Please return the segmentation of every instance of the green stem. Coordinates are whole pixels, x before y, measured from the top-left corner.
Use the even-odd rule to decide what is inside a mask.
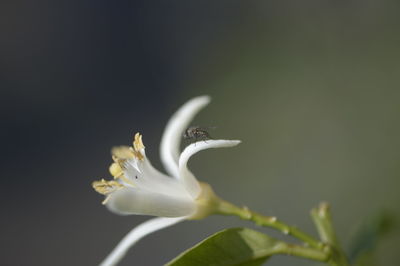
[[[229,215],[237,216],[244,220],[251,221],[261,226],[273,228],[282,232],[283,234],[290,235],[302,241],[306,246],[290,244],[283,242],[276,251],[279,253],[293,255],[297,256],[325,262],[332,266],[349,266],[348,261],[338,242],[334,231],[328,204],[324,203],[310,212],[319,233],[322,242],[295,227],[288,225],[272,216],[265,216],[250,210],[246,207],[239,207],[216,196],[211,187],[205,183],[201,183],[202,189],[202,196],[197,200],[198,210],[197,214],[190,219],[202,219],[212,214]]]
[[[234,215],[239,217],[244,220],[252,221],[261,226],[271,227],[280,231],[284,234],[293,236],[297,238],[312,247],[319,249],[322,247],[320,242],[313,237],[295,227],[287,225],[281,221],[279,221],[276,217],[266,216],[260,214],[252,211],[245,207],[238,207],[228,202],[221,199],[219,202],[218,213],[222,215]]]
[[[280,244],[275,247],[275,254],[285,254],[287,255],[301,257],[313,260],[324,262],[328,261],[329,257],[329,253],[327,253],[322,250],[317,249],[308,247],[281,242]]]
[[[338,243],[336,235],[334,231],[331,216],[329,209],[329,205],[328,204],[323,202],[317,208],[313,208],[311,211],[311,215],[316,226],[320,237],[323,242],[331,244],[338,247]]]
[[[319,235],[323,243],[327,244],[331,248],[332,252],[332,256],[330,265],[335,266],[335,265],[342,266],[347,266],[349,265],[345,254],[341,247],[340,243],[338,242],[332,221],[329,204],[322,202],[318,207],[311,210],[311,215],[313,220],[315,224]]]

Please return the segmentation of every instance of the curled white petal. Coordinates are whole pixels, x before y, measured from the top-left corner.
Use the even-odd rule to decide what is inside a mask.
[[[124,173],[127,178],[132,181],[136,188],[154,192],[155,193],[170,195],[177,197],[190,197],[182,184],[179,180],[172,178],[160,172],[151,165],[150,161],[146,158],[142,161],[138,161],[134,159],[128,160],[125,165]]]
[[[189,171],[187,167],[187,163],[190,157],[199,151],[211,148],[217,148],[230,147],[238,145],[242,141],[236,140],[207,140],[205,141],[200,141],[187,146],[180,156],[179,161],[179,177],[183,182],[186,189],[190,194],[193,198],[197,198],[201,191],[200,185],[194,175]]]
[[[129,232],[112,251],[100,265],[101,266],[109,266],[116,265],[124,256],[130,247],[131,247],[142,238],[149,234],[175,224],[182,221],[186,219],[186,217],[171,218],[157,217],[159,218],[154,218],[147,221],[139,225]]]
[[[145,215],[149,215],[165,217],[175,217],[192,215],[196,210],[196,204],[191,197],[179,197],[172,195],[167,195],[153,192],[141,189],[129,188],[124,188],[112,193],[107,201],[106,205],[110,211],[122,215],[138,214]]]
[[[167,124],[166,128],[163,134],[160,147],[160,152],[161,160],[166,170],[170,175],[174,177],[178,177],[179,173],[178,164],[180,143],[181,141],[183,131],[188,127],[190,122],[198,112],[210,102],[210,96],[201,96],[192,99],[183,105],[171,118]]]

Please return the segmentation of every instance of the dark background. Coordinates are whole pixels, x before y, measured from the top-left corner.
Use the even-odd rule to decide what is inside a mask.
[[[16,1],[0,2],[0,101],[2,157],[2,176],[1,265],[96,265],[130,229],[148,218],[140,216],[120,217],[109,212],[101,205],[102,197],[93,191],[90,185],[93,180],[108,177],[108,166],[111,161],[109,150],[113,145],[129,145],[136,130],[143,134],[148,156],[159,169],[158,145],[165,124],[173,112],[186,100],[197,95],[210,94],[213,98],[212,104],[200,114],[195,124],[218,125],[213,135],[217,138],[242,139],[243,143],[237,148],[200,154],[190,164],[199,179],[209,182],[222,197],[270,215],[274,215],[315,234],[307,212],[321,200],[331,201],[339,236],[346,247],[358,223],[383,208],[397,214],[399,210],[399,115],[400,33],[399,4],[395,1],[111,1]],[[184,223],[149,236],[133,248],[121,265],[160,265],[212,233],[227,227],[252,225],[230,217],[212,217],[203,221]],[[377,256],[379,265],[397,265],[400,260],[398,252],[399,231],[395,231],[383,241]],[[307,261],[284,257],[272,258],[270,265],[310,265]]]

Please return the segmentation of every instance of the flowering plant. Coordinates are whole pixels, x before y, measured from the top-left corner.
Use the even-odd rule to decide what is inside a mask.
[[[206,265],[207,263],[215,265],[259,265],[273,255],[278,254],[283,254],[301,257],[328,263],[330,265],[349,265],[348,260],[337,240],[330,217],[329,204],[323,203],[312,211],[312,217],[319,233],[320,240],[271,216],[265,216],[252,211],[245,207],[238,207],[216,196],[210,185],[198,181],[195,176],[187,167],[188,160],[195,154],[200,151],[212,148],[232,147],[239,144],[240,140],[208,139],[189,144],[181,153],[180,148],[182,134],[197,113],[210,102],[209,96],[200,96],[192,99],[183,105],[172,117],[167,125],[162,138],[160,148],[161,160],[168,175],[164,174],[153,167],[146,155],[141,133],[136,133],[131,147],[125,146],[113,147],[112,152],[113,161],[109,170],[114,179],[109,181],[103,179],[91,183],[94,189],[105,196],[103,203],[110,211],[122,215],[129,215],[134,214],[159,216],[149,220],[138,226],[128,233],[107,257],[101,262],[102,266],[116,265],[123,257],[131,246],[145,236],[156,231],[175,224],[185,220],[202,219],[213,214],[234,215],[246,220],[250,220],[261,226],[271,227],[300,240],[301,244],[286,243],[250,229],[242,228],[229,229],[218,233],[171,261],[168,265]],[[222,248],[224,252],[216,252]]]

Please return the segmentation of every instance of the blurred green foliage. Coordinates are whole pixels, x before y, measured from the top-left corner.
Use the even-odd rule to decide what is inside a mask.
[[[393,214],[387,211],[383,211],[368,219],[363,222],[358,230],[355,234],[351,242],[349,250],[349,259],[354,265],[365,266],[369,265],[374,266],[379,265],[375,257],[378,246],[382,239],[384,237],[393,231],[396,225],[395,218]]]

